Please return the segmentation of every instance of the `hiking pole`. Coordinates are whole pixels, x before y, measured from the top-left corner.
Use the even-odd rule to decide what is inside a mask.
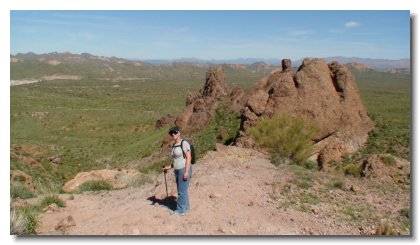
[[[166,176],[166,171],[168,170],[164,170],[164,175],[165,183],[167,198],[168,196],[168,190]]]

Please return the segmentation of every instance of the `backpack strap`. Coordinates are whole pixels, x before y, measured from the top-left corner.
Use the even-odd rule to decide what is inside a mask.
[[[182,139],[181,142],[181,146],[180,144],[183,155],[184,159],[186,159],[186,155],[183,148],[183,142],[186,140]]]
[[[186,155],[183,148],[183,142],[186,140],[182,139],[181,142],[181,144],[176,146],[175,147],[175,142],[172,146],[172,148],[179,147],[177,146],[181,147],[182,152],[183,154],[183,158],[186,159]]]

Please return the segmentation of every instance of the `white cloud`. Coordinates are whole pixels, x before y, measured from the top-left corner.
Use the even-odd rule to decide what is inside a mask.
[[[355,21],[350,21],[348,22],[344,25],[348,28],[352,28],[355,27],[360,26],[360,23],[359,23]]]

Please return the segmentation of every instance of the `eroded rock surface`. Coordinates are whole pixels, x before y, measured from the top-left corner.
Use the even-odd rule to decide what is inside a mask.
[[[237,140],[238,146],[252,147],[254,143],[245,133],[249,128],[254,126],[260,117],[265,116],[271,117],[281,114],[286,114],[292,117],[299,117],[314,123],[321,129],[314,139],[316,154],[316,158],[323,168],[328,168],[328,162],[339,159],[345,154],[354,152],[360,148],[366,141],[369,133],[374,127],[373,121],[369,118],[360,98],[359,92],[353,76],[345,66],[335,62],[328,64],[322,59],[305,59],[296,74],[292,72],[290,60],[282,60],[282,71],[275,71],[271,76],[261,79],[248,94],[249,97],[242,111],[241,133]]]

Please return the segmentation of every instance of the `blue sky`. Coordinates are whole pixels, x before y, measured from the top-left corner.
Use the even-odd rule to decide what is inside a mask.
[[[410,57],[410,11],[235,11],[74,11],[20,11],[11,11],[10,30],[10,54],[29,52],[41,53],[54,52],[91,53],[95,55],[112,56],[133,59],[170,59],[192,57],[203,59],[268,58],[290,58],[342,56],[349,57],[398,59]]]

